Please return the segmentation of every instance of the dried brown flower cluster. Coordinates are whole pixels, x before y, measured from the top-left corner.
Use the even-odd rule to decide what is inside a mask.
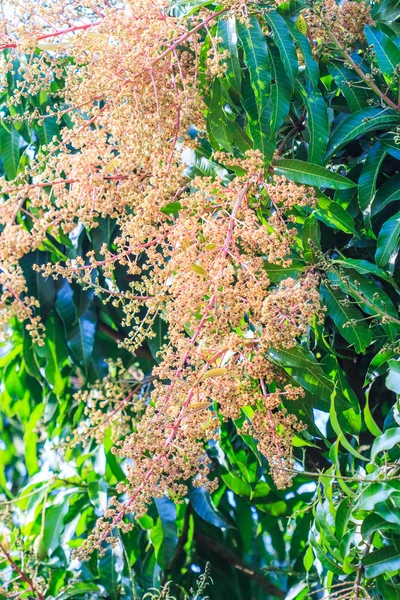
[[[96,3],[65,2],[66,16],[75,7],[74,18],[70,22],[56,3],[24,2],[40,18],[32,29],[18,28],[5,41],[23,55],[43,38],[51,40],[50,62],[44,57],[34,65],[35,77],[26,83],[25,92],[36,86],[36,76],[63,63],[65,51],[72,58],[66,67],[65,105],[58,110],[71,112],[73,127],[62,132],[61,141],[52,141],[15,182],[0,181],[4,197],[1,221],[5,227],[0,239],[4,319],[7,324],[11,311],[37,325],[34,300],[22,299],[25,284],[17,262],[25,253],[40,246],[47,233],[71,233],[78,224],[94,229],[100,216],[116,218],[120,232],[113,249],[103,246],[101,259],[93,253],[71,261],[47,264],[45,275],[67,278],[95,288],[104,301],[122,306],[131,333],[124,345],[133,352],[151,332],[156,315],[169,323],[169,338],[162,352],[162,362],[154,371],[154,390],[139,422],[121,416],[127,403],[137,398],[135,383],[97,386],[86,398],[90,430],[101,441],[107,421],[115,422],[120,439],[114,452],[130,459],[126,482],[118,486],[121,501],[115,499],[95,531],[76,554],[81,558],[110,537],[115,526],[127,529],[133,525],[124,523],[126,513],[144,514],[151,499],[166,494],[177,498],[184,493],[187,479],[210,487],[206,443],[219,435],[220,419],[239,418],[245,406],[249,416],[243,428],[251,431],[268,460],[277,486],[284,489],[290,482],[287,467],[291,462],[293,432],[303,427],[281,407],[283,398],[294,400],[303,393],[290,385],[266,357],[268,347],[291,348],[320,310],[316,277],[312,272],[296,281],[289,279],[277,287],[270,286],[264,262],[288,264],[295,229],[291,224],[292,207],[316,202],[312,192],[278,177],[266,179],[261,155],[250,150],[244,158],[230,159],[218,154],[213,159],[241,168],[224,180],[197,176],[188,184],[181,155],[195,146],[186,133],[191,124],[203,132],[205,108],[198,80],[197,57],[201,48],[200,32],[216,17],[211,13],[202,14],[202,20],[180,21],[167,15],[163,3],[147,0],[126,0],[124,9],[107,7],[100,10]],[[117,265],[124,265],[132,279],[128,293],[119,291],[114,275]],[[61,29],[67,25],[74,30],[66,51],[61,37],[46,25],[50,20]],[[34,219],[31,231],[15,223],[15,216],[21,209]],[[101,288],[94,274],[101,270],[109,288]],[[167,207],[179,203],[179,211],[173,217]],[[84,14],[82,26],[76,26],[78,16]],[[61,50],[51,54],[61,38]]]
[[[325,0],[320,4],[316,4],[313,10],[307,14],[307,23],[309,30],[310,37],[319,44],[331,44],[334,36],[341,46],[346,48],[350,48],[360,43],[365,43],[364,26],[374,24],[370,14],[371,8],[367,3],[349,0],[342,3],[338,3],[334,0]]]

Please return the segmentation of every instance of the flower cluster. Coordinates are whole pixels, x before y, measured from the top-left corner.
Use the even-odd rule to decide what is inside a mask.
[[[157,316],[168,321],[169,335],[153,373],[154,381],[150,401],[144,405],[137,390],[141,385],[124,374],[117,386],[107,382],[77,396],[87,407],[80,434],[102,440],[106,426],[115,426],[115,453],[129,460],[126,482],[118,484],[118,494],[93,533],[76,553],[80,559],[111,536],[116,526],[126,530],[133,525],[124,521],[126,513],[143,514],[152,498],[167,494],[175,498],[185,493],[187,480],[210,487],[207,442],[218,438],[221,420],[237,419],[247,407],[245,429],[251,431],[268,460],[277,486],[283,488],[290,483],[287,466],[291,467],[292,437],[303,426],[283,409],[283,400],[295,400],[302,395],[266,357],[269,347],[293,347],[319,312],[318,278],[311,272],[296,281],[289,279],[277,286],[270,284],[265,267],[267,263],[288,265],[295,231],[292,209],[315,203],[314,195],[306,188],[266,173],[260,152],[250,151],[240,158],[213,157],[224,164],[227,177],[197,176],[188,181],[183,157],[197,145],[188,135],[189,125],[204,132],[206,109],[199,83],[197,58],[203,46],[201,34],[216,16],[212,12],[184,22],[169,16],[162,2],[143,0],[126,0],[124,10],[108,7],[100,12],[94,0],[81,12],[81,2],[66,3],[86,18],[82,24],[66,23],[61,13],[57,25],[71,28],[74,37],[68,41],[66,80],[59,116],[69,110],[73,126],[62,131],[60,140],[52,140],[15,182],[0,181],[10,222],[1,234],[0,251],[7,268],[1,275],[6,296],[2,307],[8,320],[11,299],[17,316],[35,323],[36,313],[23,314],[21,309],[33,311],[36,301],[21,301],[25,285],[17,263],[23,254],[39,247],[48,232],[56,236],[71,233],[79,223],[90,230],[98,225],[99,216],[115,218],[119,233],[112,245],[73,260],[50,263],[42,269],[46,276],[60,277],[93,287],[105,302],[113,302],[124,310],[124,325],[131,330],[123,345],[133,353],[152,332],[152,325]],[[42,39],[51,40],[50,61],[38,61],[39,71],[63,64],[65,49],[56,33],[50,33],[44,24],[50,19],[48,2],[28,4],[42,19],[29,30],[17,27],[14,51],[26,53]],[[123,266],[131,283],[128,291],[119,290],[115,271]],[[20,210],[32,220],[31,229],[13,223]],[[101,273],[108,286],[102,288],[97,274]]]
[[[342,3],[338,3],[334,0],[325,0],[320,4],[315,4],[314,9],[309,12],[307,16],[307,23],[310,37],[318,44],[330,44],[335,38],[343,48],[351,48],[359,44],[365,43],[364,26],[374,24],[370,14],[371,8],[366,3],[347,0]]]

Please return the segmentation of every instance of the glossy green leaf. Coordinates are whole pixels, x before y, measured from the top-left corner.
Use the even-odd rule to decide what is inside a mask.
[[[383,325],[389,336],[394,339],[399,331],[398,313],[390,298],[379,286],[369,279],[354,271],[348,270],[348,276],[344,279],[331,271],[328,275],[330,279],[338,284],[344,292],[349,294],[358,302],[361,309],[368,314],[383,317],[387,320]]]
[[[326,224],[330,227],[336,228],[346,233],[358,236],[357,228],[352,217],[339,203],[329,199],[329,198],[322,194],[317,192],[318,203],[314,213],[318,219]]]
[[[365,519],[362,523],[361,530],[364,539],[368,539],[371,535],[377,531],[389,531],[397,528],[394,524],[387,521],[375,513],[370,513]]]
[[[267,100],[267,103],[260,113],[255,94],[249,84],[249,79],[245,75],[241,102],[247,114],[248,118],[249,132],[253,142],[254,148],[260,151],[264,157],[264,161],[267,166],[271,160],[275,151],[276,143],[275,136],[272,135],[271,127],[272,111],[272,105],[270,99]]]
[[[386,573],[400,569],[400,554],[394,546],[385,546],[381,548],[365,555],[362,559],[362,563],[365,569],[365,575],[367,579],[371,579],[380,575]]]
[[[237,42],[236,21],[234,16],[230,16],[228,19],[218,19],[217,36],[219,38],[218,47],[223,51],[228,51],[228,56],[226,60],[227,68],[224,77],[232,88],[239,94],[241,87],[241,72],[238,54]]]
[[[359,205],[362,212],[365,212],[369,207],[374,198],[376,190],[376,184],[380,169],[387,152],[387,150],[384,145],[377,142],[370,150],[364,163],[363,169],[358,182],[358,195]]]
[[[68,500],[64,499],[60,504],[54,505],[46,509],[45,514],[43,541],[45,547],[47,551],[54,551],[60,542],[60,537],[63,527],[63,521],[68,509]]]
[[[376,460],[377,456],[380,452],[385,452],[393,448],[395,445],[400,444],[400,427],[386,430],[383,434],[376,438],[372,446],[371,453],[371,460],[374,461]]]
[[[155,548],[157,561],[161,568],[165,570],[175,554],[178,542],[176,522],[176,511],[174,503],[170,499],[163,497],[155,500],[155,502],[159,516],[155,525],[152,529],[150,535],[153,544]]]
[[[224,91],[220,81],[217,77],[212,84],[211,99],[207,115],[207,126],[210,139],[216,144],[216,149],[222,149],[228,151],[232,151],[232,139],[226,122],[228,117],[225,115],[224,108],[226,101],[224,97]]]
[[[377,191],[371,207],[371,215],[374,216],[384,209],[388,204],[392,202],[400,199],[400,173],[397,173],[387,180]]]
[[[382,227],[379,233],[377,241],[377,249],[375,255],[376,263],[378,267],[382,267],[388,264],[393,254],[397,253],[400,243],[400,211],[383,223]]]
[[[397,65],[400,64],[400,50],[385,33],[376,27],[367,25],[365,28],[365,34],[369,45],[373,46],[373,49],[376,54],[376,58],[379,68],[385,76],[392,78]],[[397,81],[394,87],[397,89]]]
[[[269,48],[271,63],[271,68],[273,80],[271,87],[271,129],[273,133],[281,127],[289,111],[291,96],[291,90],[290,81],[287,75],[283,64],[280,57],[278,49],[272,44],[270,44]]]
[[[255,95],[259,114],[261,115],[270,95],[271,79],[270,65],[268,54],[268,47],[260,25],[258,21],[254,16],[249,16],[249,23],[250,27],[239,22],[237,24],[238,33],[243,47],[245,63],[249,71],[251,84]]]
[[[354,113],[367,107],[368,107],[368,100],[371,96],[371,92],[360,85],[360,80],[359,75],[350,69],[344,67],[343,63],[338,61],[329,61],[328,66],[329,72],[332,76],[336,84],[339,88],[346,100],[352,113]]]
[[[360,311],[355,308],[343,292],[331,288],[323,285],[321,289],[328,311],[330,317],[338,328],[341,334],[355,349],[357,353],[363,352],[372,342],[372,335],[368,325]]]
[[[312,263],[318,262],[317,250],[320,250],[320,246],[321,234],[319,225],[317,220],[313,213],[305,219],[302,230],[303,255],[305,260]]]
[[[201,487],[193,487],[190,491],[189,498],[195,512],[205,521],[216,527],[223,528],[229,527],[229,524],[223,515],[216,508],[208,491]]]
[[[385,384],[387,388],[393,391],[397,394],[400,394],[400,362],[397,360],[391,359],[387,360],[387,364],[389,372],[386,378]],[[393,356],[393,354],[390,355]]]
[[[280,350],[272,349],[268,351],[269,356],[277,363],[281,365],[296,382],[314,395],[313,396],[314,408],[325,409],[329,409],[331,402],[331,395],[335,388],[335,384],[326,374],[312,353],[301,345],[293,348],[285,350]],[[351,407],[351,402],[340,389],[336,389],[336,403],[337,409],[342,411]]]
[[[88,594],[94,593],[94,594],[100,591],[98,586],[93,583],[85,583],[75,583],[70,586],[67,591],[63,592],[59,595],[57,595],[56,600],[67,600],[76,596],[83,594],[90,593]]]
[[[347,258],[343,259],[336,259],[332,262],[335,264],[338,264],[348,269],[354,269],[362,275],[372,275],[382,279],[390,283],[398,292],[399,289],[396,283],[393,279],[385,270],[378,267],[375,264],[363,259],[356,259]]]
[[[397,491],[387,483],[374,482],[372,483],[367,483],[365,488],[360,495],[357,506],[357,510],[372,511],[378,503],[379,504],[385,501]]]
[[[312,89],[307,89],[299,83],[297,85],[307,110],[307,118],[306,123],[309,134],[308,161],[314,164],[322,164],[328,141],[330,128],[327,106],[325,101],[321,93],[318,88]]]
[[[328,160],[332,155],[349,142],[371,131],[378,130],[387,127],[396,126],[400,121],[400,116],[393,110],[382,111],[380,108],[367,108],[350,115],[340,122],[336,128],[332,132],[328,145],[325,160]]]
[[[319,75],[319,71],[318,64],[313,55],[310,43],[306,36],[301,33],[294,23],[288,19],[285,19],[288,29],[300,51],[303,56],[305,65],[305,71],[307,79],[314,88],[318,87]]]
[[[282,175],[298,183],[324,188],[341,189],[351,188],[357,186],[354,182],[337,173],[328,170],[321,166],[294,159],[281,159],[274,162],[274,169],[277,174]]]
[[[3,163],[7,179],[11,180],[15,178],[17,174],[20,157],[20,145],[21,137],[17,130],[13,126],[8,123],[6,124],[2,123],[0,126],[0,147],[1,159]]]
[[[294,85],[298,69],[298,61],[296,49],[292,37],[289,32],[284,18],[277,11],[273,10],[265,12],[264,17],[266,22],[273,34],[273,39],[280,52],[281,59],[288,77],[291,83],[292,89]]]

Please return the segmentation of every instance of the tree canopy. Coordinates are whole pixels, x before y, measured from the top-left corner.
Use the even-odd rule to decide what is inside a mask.
[[[15,0],[3,3],[0,24],[0,317],[2,329],[0,348],[0,598],[48,600],[87,599],[295,600],[398,599],[400,595],[400,330],[399,302],[400,198],[400,4],[395,0],[377,2],[208,0]]]

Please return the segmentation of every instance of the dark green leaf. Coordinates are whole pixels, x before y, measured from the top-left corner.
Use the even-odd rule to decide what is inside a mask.
[[[339,174],[328,170],[321,166],[294,159],[281,159],[274,162],[274,168],[275,172],[288,178],[298,183],[319,187],[337,189],[345,189],[355,187],[355,183]]]
[[[374,578],[382,574],[400,569],[400,554],[394,546],[385,546],[381,548],[365,555],[362,560],[362,563],[365,569],[365,575],[367,579]]]
[[[342,335],[355,349],[357,353],[363,352],[372,342],[372,335],[367,323],[364,318],[361,312],[353,306],[344,293],[338,290],[334,290],[326,286],[322,286],[321,289],[328,310],[328,314],[332,319]]]
[[[332,133],[329,141],[325,160],[327,160],[344,145],[362,135],[372,131],[382,129],[387,127],[394,126],[400,122],[400,115],[396,112],[392,110],[383,111],[379,108],[372,108],[364,109],[350,115],[340,122],[336,128]]]
[[[279,50],[281,58],[284,67],[293,89],[298,69],[298,61],[296,49],[294,43],[286,25],[284,18],[277,12],[273,10],[265,12],[264,17],[266,22],[273,33],[273,39]]]
[[[393,254],[397,253],[400,241],[400,212],[398,212],[383,224],[378,236],[377,243],[377,249],[375,255],[376,263],[378,267],[382,267],[388,264]]]

